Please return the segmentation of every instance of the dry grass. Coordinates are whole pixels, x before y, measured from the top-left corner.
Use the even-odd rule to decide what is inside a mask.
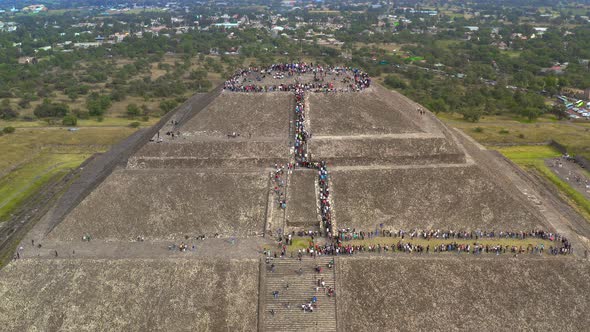
[[[574,123],[567,121],[555,121],[553,117],[545,117],[533,123],[527,123],[522,119],[518,119],[507,117],[488,116],[476,123],[465,122],[461,120],[456,116],[445,114],[439,114],[440,118],[447,123],[462,130],[479,142],[486,145],[503,144],[512,144],[519,145],[535,143],[543,143],[553,139],[566,146],[571,153],[580,154],[590,159],[590,145],[586,142],[590,142],[590,123]]]

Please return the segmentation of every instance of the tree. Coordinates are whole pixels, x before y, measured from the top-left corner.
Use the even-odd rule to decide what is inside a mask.
[[[561,120],[565,118],[567,118],[568,114],[565,105],[559,103],[557,104],[556,104],[552,107],[551,112],[556,115],[559,120]]]
[[[91,116],[98,116],[103,115],[106,111],[111,105],[111,98],[107,95],[101,95],[95,92],[93,92],[88,96],[86,104],[87,107]]]
[[[135,104],[134,103],[130,103],[127,107],[127,115],[131,117],[135,117],[139,115],[140,115],[141,111],[139,107]]]
[[[478,122],[481,117],[483,111],[478,108],[470,107],[464,107],[459,110],[459,113],[463,115],[464,120],[471,122]]]
[[[541,114],[542,114],[542,110],[538,108],[532,107],[528,107],[524,109],[523,114],[524,115],[531,121],[535,119]]]
[[[432,101],[429,106],[431,107],[428,107],[436,113],[445,112],[449,111],[448,110],[448,106],[442,98],[439,98]]]
[[[385,78],[384,82],[388,87],[396,89],[405,89],[407,86],[405,82],[398,77],[394,75],[389,75]]]
[[[35,107],[34,113],[36,117],[43,118],[58,117],[60,118],[65,116],[69,112],[69,108],[66,104],[60,103],[55,103],[50,100],[46,98],[41,104]]]
[[[67,126],[76,126],[77,124],[77,120],[76,116],[72,115],[67,115],[63,118],[62,123],[62,125]]]
[[[175,108],[178,104],[175,100],[164,100],[159,105],[161,110],[165,113],[167,113]]]
[[[12,109],[8,107],[2,107],[4,108],[0,109],[0,119],[5,120],[10,120],[15,119],[18,115],[18,113]]]

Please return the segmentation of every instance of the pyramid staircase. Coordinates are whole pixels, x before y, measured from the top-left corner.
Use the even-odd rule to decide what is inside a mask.
[[[260,321],[261,331],[336,331],[336,307],[335,296],[327,296],[327,287],[335,288],[335,267],[328,268],[328,264],[334,258],[330,256],[311,258],[306,256],[300,261],[296,258],[274,259],[264,265],[262,275],[261,292]],[[310,302],[314,296],[318,299],[313,312],[305,312],[301,306]],[[322,277],[326,288],[319,287],[317,291],[318,280]],[[316,265],[321,267],[321,273],[316,272]],[[273,291],[279,291],[278,298],[273,295]],[[270,268],[273,263],[275,268]]]

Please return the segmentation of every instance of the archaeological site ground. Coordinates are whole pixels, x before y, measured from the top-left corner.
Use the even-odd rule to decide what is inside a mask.
[[[280,75],[247,71],[235,77],[232,88],[221,86],[209,94],[197,94],[152,128],[143,130],[85,165],[78,178],[21,242],[14,260],[0,271],[0,331],[482,331],[585,331],[590,327],[590,263],[585,252],[590,245],[590,227],[575,221],[557,205],[558,199],[540,190],[516,165],[477,144],[461,132],[443,124],[425,108],[377,84],[361,85],[354,71],[325,70],[321,75],[279,69]]]

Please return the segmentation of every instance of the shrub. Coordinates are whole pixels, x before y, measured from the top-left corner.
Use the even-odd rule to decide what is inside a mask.
[[[136,104],[132,103],[131,103],[127,105],[127,115],[131,117],[135,117],[139,115],[140,115],[140,109]]]
[[[131,122],[129,125],[129,127],[134,128],[138,128],[140,126],[140,122],[136,121],[135,122]]]
[[[475,108],[471,108],[467,107],[468,108],[463,108],[459,110],[459,113],[463,115],[463,119],[470,122],[478,122],[483,112],[479,109]]]
[[[499,134],[508,134],[509,132],[509,131],[505,129],[501,129],[499,132]]]
[[[22,108],[26,108],[30,106],[30,100],[28,99],[22,98],[24,99],[19,100],[18,105],[18,106]]]
[[[389,75],[385,78],[384,82],[388,87],[396,89],[405,89],[407,86],[405,82],[398,77],[393,75]]]
[[[40,118],[55,117],[60,118],[65,116],[69,112],[69,108],[66,104],[60,103],[56,103],[52,102],[48,99],[44,99],[42,104],[36,106],[34,112],[35,116]]]
[[[160,109],[165,113],[167,113],[175,108],[178,104],[175,100],[165,100],[161,102],[160,103]]]
[[[4,127],[2,131],[3,133],[10,134],[15,132],[15,128],[11,126],[6,126],[8,127]]]
[[[521,133],[521,134],[518,135],[518,138],[524,139],[525,137],[525,135]]]
[[[99,115],[97,116],[103,115],[106,111],[111,105],[111,98],[107,95],[101,95],[93,91],[87,98],[86,105],[90,115]]]
[[[481,133],[485,130],[481,127],[475,127],[473,130],[473,131],[479,133]]]
[[[76,126],[77,124],[77,120],[76,116],[72,115],[67,115],[63,118],[62,123],[62,125],[67,126]]]
[[[70,112],[77,117],[79,119],[89,119],[90,117],[90,115],[88,111],[78,110],[80,109],[75,109]]]
[[[0,109],[0,119],[7,120],[11,120],[17,117],[18,115],[18,113],[10,108],[2,108],[4,109]]]

